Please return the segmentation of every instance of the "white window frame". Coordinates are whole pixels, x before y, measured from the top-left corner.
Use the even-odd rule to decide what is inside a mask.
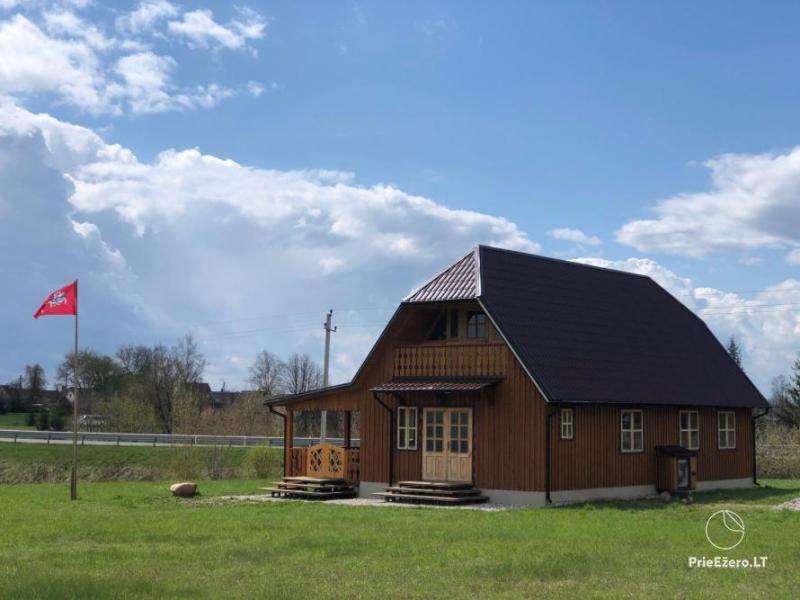
[[[561,408],[559,412],[560,434],[560,439],[565,440],[570,440],[574,439],[574,410],[571,408]]]
[[[736,449],[736,413],[733,411],[719,411],[717,417],[718,441],[718,449],[725,450],[732,449]],[[723,425],[723,415],[725,423]],[[723,443],[723,433],[725,438]],[[732,437],[732,444],[730,443]]]
[[[620,452],[625,453],[640,453],[644,452],[644,426],[643,411],[640,409],[622,409],[620,412]],[[630,423],[631,427],[628,429],[623,429],[624,419],[624,415],[629,412],[631,415]],[[637,448],[634,444],[635,436],[637,432],[641,434],[641,447]],[[630,436],[630,448],[625,450],[624,443],[626,436]],[[639,416],[640,424],[639,428],[634,427],[636,412]]]
[[[679,445],[690,450],[698,450],[700,446],[700,435],[699,431],[700,425],[699,416],[699,412],[695,410],[688,410],[684,411],[679,411]],[[683,416],[687,414],[688,423],[688,427],[684,429]],[[691,434],[696,434],[696,445],[691,443],[693,435]],[[694,416],[694,428],[692,425],[692,419]]]
[[[417,407],[398,407],[397,421],[396,444],[398,450],[417,450],[418,446],[418,416]],[[414,441],[413,445],[408,443],[410,438],[409,434],[412,430],[414,434]],[[405,424],[401,425],[400,415],[402,412],[406,416],[404,420]],[[404,434],[404,443],[401,445],[401,430]]]

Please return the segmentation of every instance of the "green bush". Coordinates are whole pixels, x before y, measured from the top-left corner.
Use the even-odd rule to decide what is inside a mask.
[[[64,413],[60,411],[56,411],[51,415],[50,420],[50,428],[55,431],[63,431],[65,426],[65,418]]]
[[[275,475],[277,464],[276,453],[272,448],[266,445],[259,445],[248,449],[244,462],[245,467],[251,475],[259,479],[264,479],[272,477]]]
[[[28,426],[34,426],[36,423],[36,414],[33,412],[28,412],[27,414],[26,412],[25,424]]]
[[[42,410],[38,414],[36,421],[36,428],[41,431],[45,431],[49,429],[49,412]]]

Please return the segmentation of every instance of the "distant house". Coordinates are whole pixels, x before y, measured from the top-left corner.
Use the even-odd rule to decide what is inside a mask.
[[[350,383],[267,401],[272,410],[286,408],[286,475],[345,474],[358,482],[361,496],[406,482],[470,483],[495,502],[541,505],[550,502],[645,496],[659,489],[678,491],[751,486],[755,481],[754,419],[767,411],[768,403],[700,319],[649,277],[480,245],[404,299]],[[343,411],[360,413],[360,447],[319,454],[293,446],[293,414],[303,410]]]

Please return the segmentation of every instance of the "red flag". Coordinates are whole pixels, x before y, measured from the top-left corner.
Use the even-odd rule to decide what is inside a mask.
[[[51,293],[34,314],[34,318],[38,319],[40,316],[57,315],[77,315],[78,305],[77,306],[78,294],[78,280],[62,288]]]

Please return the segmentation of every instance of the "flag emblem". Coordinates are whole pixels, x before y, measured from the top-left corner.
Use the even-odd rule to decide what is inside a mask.
[[[65,292],[60,290],[53,293],[51,297],[47,302],[48,307],[55,307],[63,305],[67,303],[67,300]]]
[[[77,281],[68,285],[49,294],[34,315],[37,320],[40,316],[55,315],[77,315]]]

